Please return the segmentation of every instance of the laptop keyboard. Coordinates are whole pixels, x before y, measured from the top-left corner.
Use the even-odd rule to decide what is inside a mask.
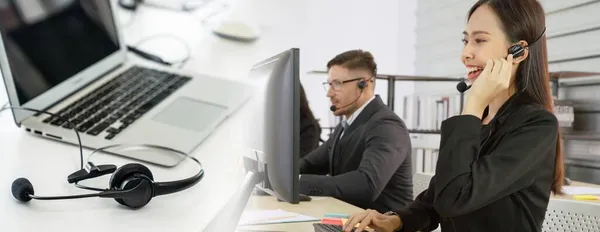
[[[343,227],[339,225],[326,224],[320,223],[313,223],[314,232],[343,232]],[[356,229],[354,228],[350,231],[355,231]]]
[[[161,71],[134,66],[100,87],[89,94],[57,112],[61,118],[49,116],[42,121],[51,125],[72,129],[74,124],[76,129],[81,133],[86,133],[90,135],[96,136],[105,131],[109,134],[104,137],[110,140],[165,99],[174,92],[186,84],[191,78]],[[73,123],[71,124],[62,118],[67,118]]]

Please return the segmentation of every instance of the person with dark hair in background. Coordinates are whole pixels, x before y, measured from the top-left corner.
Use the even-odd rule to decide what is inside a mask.
[[[468,78],[473,84],[468,94],[462,114],[445,120],[442,125],[439,157],[435,173],[427,189],[418,195],[413,203],[404,208],[382,214],[373,210],[369,210],[353,215],[344,226],[344,231],[349,231],[359,223],[357,231],[361,231],[366,226],[385,232],[398,231],[431,231],[440,226],[442,231],[478,232],[503,231],[541,231],[551,193],[560,194],[564,179],[563,160],[558,122],[553,113],[553,100],[550,92],[545,29],[545,12],[537,0],[478,0],[470,10],[463,40],[464,44],[461,60],[469,71]]]
[[[304,157],[310,152],[318,147],[320,141],[321,129],[318,121],[313,114],[311,110],[307,99],[306,94],[302,85],[300,85],[300,158]]]
[[[330,196],[362,208],[367,207],[385,211],[402,207],[412,200],[411,144],[407,128],[402,120],[384,104],[379,95],[375,95],[376,64],[372,55],[368,52],[360,50],[352,50],[337,55],[327,63],[328,81],[323,83],[332,104],[331,109],[334,115],[344,117],[343,121],[337,125],[332,136],[323,144],[300,160],[300,168],[299,193],[312,196]]]

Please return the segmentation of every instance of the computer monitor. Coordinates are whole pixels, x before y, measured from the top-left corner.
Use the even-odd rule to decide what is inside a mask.
[[[260,84],[259,94],[252,100],[255,105],[249,108],[255,112],[254,117],[246,119],[250,126],[244,129],[252,131],[249,153],[244,155],[244,164],[247,174],[241,186],[228,202],[211,221],[203,231],[219,231],[230,232],[234,230],[249,199],[253,189],[258,189],[276,197],[281,201],[292,203],[298,203],[302,201],[309,201],[310,197],[298,193],[299,176],[300,130],[300,91],[299,68],[299,49],[293,48],[255,64],[250,71],[250,78],[264,84]]]
[[[301,201],[309,201],[310,197],[299,194],[299,164],[300,142],[300,103],[299,48],[292,48],[255,64],[250,71],[250,78],[261,82],[261,89],[255,102],[256,114],[248,121],[252,123],[251,131],[258,132],[253,134],[250,146],[257,153],[245,158],[252,159],[256,162],[245,162],[245,169],[264,172],[265,179],[257,186],[258,192],[262,191],[271,195],[276,196],[279,200],[295,204]]]

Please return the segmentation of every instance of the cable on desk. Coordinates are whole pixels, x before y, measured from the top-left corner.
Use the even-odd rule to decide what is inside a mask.
[[[15,106],[11,106],[7,103],[1,108],[0,109],[0,113],[5,110],[9,109],[16,110],[14,109],[21,110],[22,110],[34,112],[38,114],[45,114],[62,120],[66,122],[71,126],[72,126],[73,130],[75,133],[78,140],[78,143],[80,155],[80,169],[84,169],[83,160],[83,146],[82,144],[80,135],[76,128],[77,125],[72,122],[69,118],[56,114],[48,112],[43,110],[39,110],[31,108],[25,107]]]
[[[7,102],[3,104],[0,108],[1,109],[5,108],[5,107],[9,105],[9,103]],[[2,110],[0,110],[1,112]]]
[[[126,28],[130,26],[135,22],[137,14],[137,11],[131,11],[130,15],[129,20],[119,26],[123,27],[121,28]]]
[[[128,50],[146,59],[159,63],[166,65],[172,66],[178,64],[180,65],[178,67],[180,70],[191,57],[191,49],[189,45],[182,39],[172,34],[157,34],[143,38],[133,45],[127,45]],[[143,44],[156,39],[160,39],[162,38],[169,38],[177,41],[181,43],[185,47],[186,53],[185,57],[181,59],[173,61],[166,61],[159,57],[143,51],[138,48]]]
[[[169,66],[178,65],[177,69],[181,69],[191,57],[191,48],[183,39],[171,34],[159,34],[151,36],[142,39],[135,44],[126,46],[128,50],[141,57],[148,60]],[[151,40],[160,38],[171,38],[178,41],[184,45],[186,50],[186,56],[181,59],[173,61],[167,61],[158,56],[139,49],[140,45]],[[205,23],[230,8],[229,4],[225,2],[213,0],[205,0],[202,4],[202,6],[198,6],[194,8],[194,12],[196,12],[200,9],[207,9],[212,4],[219,4],[219,6],[214,7],[210,13],[200,19],[201,24],[207,24]],[[119,1],[120,6],[132,12],[129,20],[121,26],[124,27],[129,27],[134,22],[139,10],[137,1],[134,5],[128,6]],[[183,9],[183,11],[193,16],[196,14],[190,11]],[[151,4],[147,4],[145,5],[154,6]],[[165,8],[159,6],[157,8]]]

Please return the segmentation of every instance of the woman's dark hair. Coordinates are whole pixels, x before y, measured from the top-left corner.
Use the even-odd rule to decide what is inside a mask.
[[[546,110],[553,112],[553,100],[550,88],[546,36],[542,35],[545,31],[545,13],[540,3],[536,0],[480,0],[473,5],[468,14],[468,20],[478,7],[485,5],[489,6],[496,14],[502,23],[503,29],[511,43],[517,43],[521,40],[527,41],[529,52],[527,59],[521,62],[517,70],[515,80],[515,84],[517,91],[524,90],[521,95],[535,103],[543,105]],[[564,178],[564,169],[563,156],[560,131],[556,147],[555,168],[554,180],[552,186],[552,191],[556,194],[562,194],[562,189]]]
[[[309,105],[304,89],[302,85],[300,85],[300,115],[302,119],[307,119],[312,122],[316,120],[313,113],[310,108]]]

